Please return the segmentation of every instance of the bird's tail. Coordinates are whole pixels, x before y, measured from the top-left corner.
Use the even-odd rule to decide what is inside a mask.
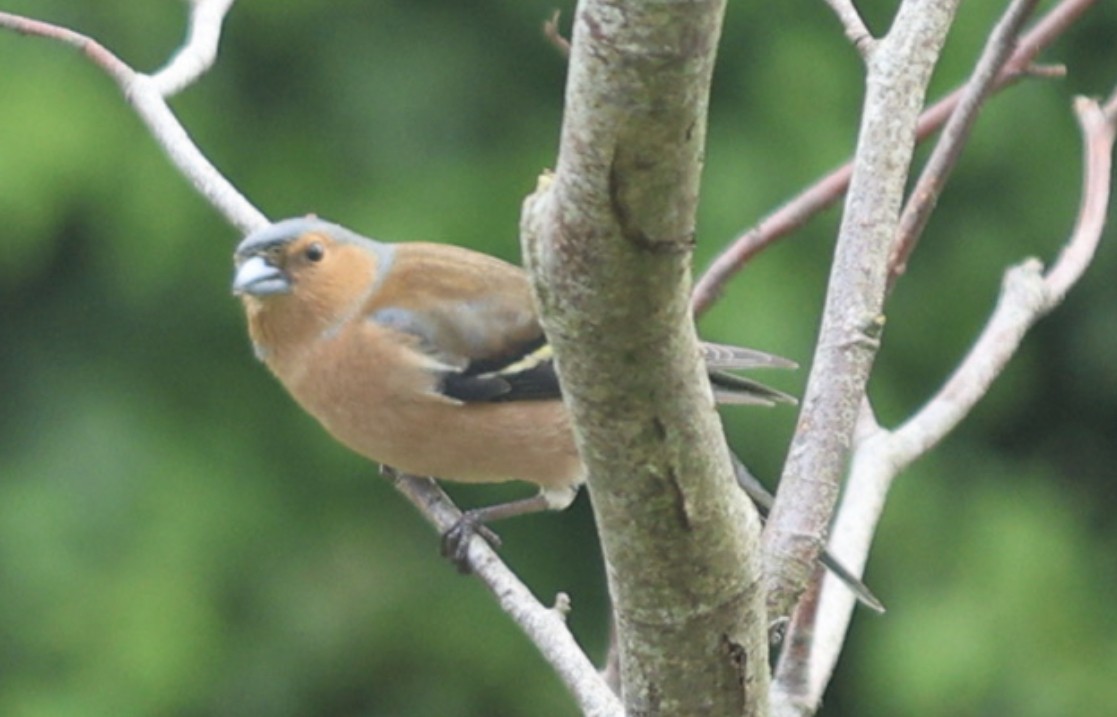
[[[788,394],[769,387],[757,381],[739,376],[729,372],[762,368],[775,368],[794,369],[798,365],[790,360],[754,349],[704,342],[702,346],[703,356],[706,362],[709,377],[717,402],[732,405],[758,405],[769,406],[779,403],[796,404],[796,399]]]
[[[818,559],[829,571],[849,588],[860,603],[878,613],[885,613],[885,607],[866,585],[841,564],[827,549],[823,548]],[[756,505],[763,519],[766,519],[774,500],[772,495],[749,470],[734,453],[730,451],[731,460],[733,464],[738,484]]]

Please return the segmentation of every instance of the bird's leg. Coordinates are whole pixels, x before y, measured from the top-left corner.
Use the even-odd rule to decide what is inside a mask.
[[[482,537],[494,548],[498,548],[501,543],[500,539],[486,524],[493,521],[551,509],[551,505],[544,494],[540,493],[532,497],[465,511],[454,525],[442,534],[441,552],[442,556],[448,558],[462,574],[468,574],[472,571],[468,556],[468,547],[470,539],[475,535]]]
[[[500,547],[501,541],[498,535],[485,524],[490,522],[521,515],[564,507],[576,493],[576,487],[569,490],[569,500],[557,499],[543,492],[529,498],[464,511],[455,523],[442,533],[441,554],[450,560],[462,574],[468,574],[472,572],[468,557],[468,547],[470,539],[475,535],[481,537],[495,549]],[[403,473],[389,465],[380,464],[380,474],[395,482],[400,480]],[[560,495],[565,495],[566,491],[560,491]]]
[[[846,568],[824,547],[818,559],[828,570],[851,590],[859,602],[878,613],[885,613],[885,607],[866,585]],[[762,518],[766,518],[773,504],[773,497],[731,450],[730,454],[738,484],[756,505]]]

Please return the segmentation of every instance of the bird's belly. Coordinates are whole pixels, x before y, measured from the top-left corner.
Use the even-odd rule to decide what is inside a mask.
[[[339,441],[365,457],[407,473],[463,482],[500,482],[520,479],[547,488],[573,487],[584,481],[584,469],[576,451],[567,411],[560,400],[462,404],[435,394],[433,382],[421,392],[408,377],[372,376],[366,354],[362,371],[353,371],[332,362],[315,362],[318,369],[283,381],[296,400]]]
[[[551,488],[582,483],[583,472],[563,406],[557,402],[457,405],[430,398],[434,405],[402,405],[384,419],[332,420],[328,410],[319,417],[327,429],[344,444],[364,456],[407,473],[463,482],[497,482],[521,480]]]

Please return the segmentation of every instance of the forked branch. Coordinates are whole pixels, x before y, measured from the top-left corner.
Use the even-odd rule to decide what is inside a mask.
[[[1054,264],[1045,272],[1036,258],[1007,269],[996,308],[976,342],[941,389],[924,407],[893,432],[878,426],[867,403],[863,405],[845,494],[832,531],[831,551],[855,571],[861,568],[894,477],[944,439],[984,396],[1017,350],[1028,329],[1057,306],[1090,264],[1102,236],[1111,193],[1112,156],[1117,126],[1117,90],[1102,104],[1081,97],[1074,108],[1083,133],[1084,157],[1082,200],[1074,229]],[[832,579],[827,577],[815,613],[799,612],[789,634],[789,642],[810,647],[781,660],[773,683],[778,715],[810,715],[816,710],[843,646],[854,600]]]
[[[22,34],[56,40],[77,48],[91,62],[110,76],[180,173],[234,226],[244,234],[267,225],[267,218],[241,194],[198,149],[167,104],[162,86],[151,76],[138,72],[93,38],[66,28],[0,11],[0,27],[11,29]]]
[[[697,315],[704,313],[718,298],[726,285],[751,259],[773,243],[788,236],[840,200],[849,186],[852,164],[846,163],[818,180],[737,237],[711,264],[697,282],[692,294],[692,310]],[[990,91],[995,92],[1028,75],[1050,76],[1054,72],[1050,67],[1038,72],[1033,63],[1039,54],[1072,26],[1097,0],[1062,0],[1018,40],[1011,55],[998,73]],[[923,141],[943,126],[961,100],[963,89],[955,90],[924,111],[919,120],[916,132],[918,140]],[[1055,75],[1060,68],[1054,68]]]

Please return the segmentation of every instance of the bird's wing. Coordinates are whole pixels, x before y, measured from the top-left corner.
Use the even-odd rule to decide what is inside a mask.
[[[436,362],[441,376],[438,391],[447,397],[464,402],[486,402],[560,399],[561,390],[550,347],[537,318],[527,276],[522,269],[487,255],[448,245],[398,244],[391,272],[367,306],[367,315],[372,321],[412,336],[416,350]],[[739,347],[708,343],[701,345],[717,402],[741,405],[772,405],[776,403],[796,403],[789,395],[727,371],[766,367],[795,368],[794,362],[763,352]]]
[[[412,336],[414,348],[437,364],[441,379],[437,390],[446,397],[465,402],[483,402],[557,399],[561,396],[550,350],[536,315],[527,278],[521,269],[489,256],[446,245],[399,244],[390,275],[369,302],[366,314],[371,321]]]

